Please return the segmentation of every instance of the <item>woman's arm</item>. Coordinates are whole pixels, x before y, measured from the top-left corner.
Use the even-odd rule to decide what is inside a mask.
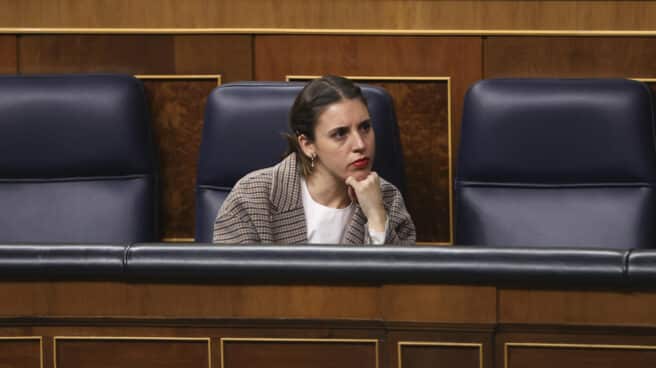
[[[240,196],[238,192],[233,190],[226,199],[220,209],[214,224],[213,239],[213,243],[232,244],[240,244],[259,243],[260,239],[253,223],[248,213],[243,197]]]

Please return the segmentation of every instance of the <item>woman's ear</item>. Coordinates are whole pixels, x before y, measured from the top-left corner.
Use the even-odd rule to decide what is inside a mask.
[[[315,155],[316,155],[316,151],[314,143],[304,134],[301,134],[297,136],[297,138],[299,146],[305,155],[309,158]]]

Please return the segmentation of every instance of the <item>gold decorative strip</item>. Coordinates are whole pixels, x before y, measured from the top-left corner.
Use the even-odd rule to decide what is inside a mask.
[[[208,359],[208,368],[212,368],[211,339],[210,337],[150,337],[124,336],[125,337],[117,336],[53,336],[53,367],[57,368],[57,340],[97,340],[120,341],[190,341],[205,342],[207,343]]]
[[[656,350],[656,345],[625,345],[603,344],[584,344],[562,343],[545,343],[525,342],[521,343],[517,342],[506,342],[504,345],[504,368],[508,368],[508,353],[509,347],[522,347],[545,348],[558,348],[581,349],[602,349],[625,350],[646,350],[651,351]]]
[[[421,341],[399,341],[397,344],[397,350],[398,368],[402,368],[402,347],[413,346],[431,346],[454,347],[465,347],[478,348],[479,354],[479,368],[484,368],[483,357],[483,343],[473,343],[451,342],[443,342]]]
[[[346,78],[358,81],[447,81],[447,112],[448,120],[447,125],[448,147],[448,185],[449,207],[449,238],[448,242],[418,242],[417,245],[437,245],[441,246],[453,244],[454,232],[453,223],[454,219],[453,198],[453,169],[452,136],[453,132],[452,123],[452,89],[450,76],[345,76]],[[314,75],[287,75],[285,79],[287,82],[298,81],[305,81],[321,77]]]
[[[351,343],[355,344],[368,343],[373,343],[375,348],[375,368],[379,368],[379,343],[378,339],[350,339],[328,338],[255,338],[233,337],[220,338],[220,351],[221,357],[220,368],[225,368],[224,359],[224,342],[275,342],[308,343]]]
[[[553,36],[584,37],[607,36],[619,37],[642,36],[656,36],[656,30],[575,30],[559,29],[555,30],[521,29],[516,30],[506,29],[377,29],[333,29],[311,28],[140,28],[106,27],[89,28],[81,27],[75,28],[41,27],[37,28],[31,27],[4,27],[0,29],[0,34],[157,34],[232,34],[299,35],[357,35],[422,36]]]
[[[212,75],[214,74],[202,75],[192,74],[188,75],[168,74],[164,74],[160,75],[134,75],[134,77],[138,79],[151,80],[165,80],[194,79],[217,79],[217,86],[220,86],[222,83],[222,75],[220,74]]]
[[[195,238],[191,237],[165,237],[161,239],[162,242],[171,243],[191,243],[195,242]]]
[[[44,365],[43,342],[43,337],[41,336],[0,336],[0,340],[5,340],[3,341],[12,340],[39,340],[40,368],[44,368]]]

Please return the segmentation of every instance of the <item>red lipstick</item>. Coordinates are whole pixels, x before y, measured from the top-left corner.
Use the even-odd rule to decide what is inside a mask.
[[[369,159],[367,158],[364,158],[357,160],[352,163],[353,166],[358,169],[366,168],[367,167],[369,163]]]

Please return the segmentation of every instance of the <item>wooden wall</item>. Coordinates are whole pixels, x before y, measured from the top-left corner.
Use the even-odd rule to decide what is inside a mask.
[[[193,238],[195,174],[205,98],[217,84],[241,80],[283,80],[300,75],[340,74],[385,87],[394,98],[406,163],[407,205],[416,223],[420,242],[451,243],[452,237],[451,179],[455,172],[464,94],[469,86],[479,79],[502,77],[601,77],[656,78],[656,3],[637,1],[372,1],[252,1],[246,2],[190,0],[183,7],[172,1],[71,1],[0,1],[0,25],[10,28],[0,28],[0,74],[118,72],[139,75],[146,87],[159,149],[163,180],[161,220],[164,240]]]
[[[187,0],[183,4],[175,0],[85,0],[0,0],[0,26],[5,27],[117,27],[150,28],[294,28],[335,29],[407,29],[418,30],[450,29],[455,30],[488,29],[593,30],[653,30],[656,25],[656,2],[636,0],[632,1],[506,0],[446,0],[436,1],[414,0],[312,0],[256,0],[242,1],[220,0]]]

